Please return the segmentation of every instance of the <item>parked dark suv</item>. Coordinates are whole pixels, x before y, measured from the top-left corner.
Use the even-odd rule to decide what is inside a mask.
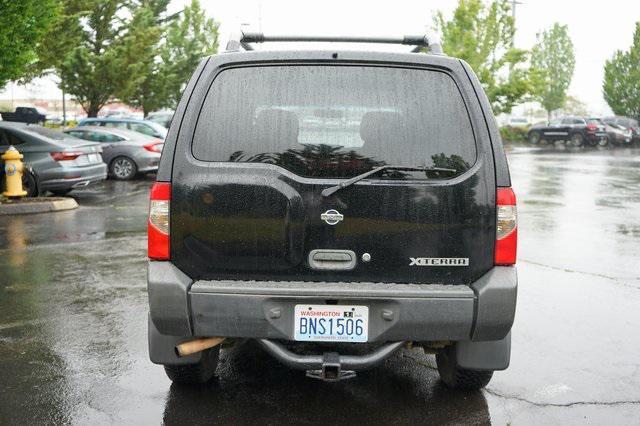
[[[579,147],[585,145],[595,146],[599,144],[606,145],[607,135],[605,125],[598,119],[568,116],[554,119],[546,123],[540,123],[533,126],[529,129],[527,137],[530,143],[535,144],[560,141],[569,142],[574,146]]]
[[[450,387],[479,388],[488,384],[494,370],[507,369],[510,356],[510,334],[516,306],[516,209],[505,155],[489,102],[476,76],[465,62],[438,54],[437,45],[428,46],[426,36],[391,39],[338,39],[344,41],[403,43],[430,50],[430,54],[339,51],[240,51],[260,41],[339,41],[335,39],[304,37],[266,37],[260,34],[249,34],[230,42],[227,52],[204,59],[188,84],[172,121],[151,195],[148,234],[149,351],[152,362],[164,365],[168,378],[179,383],[205,382],[214,375],[221,343],[232,344],[251,338],[282,363],[325,381],[353,377],[356,371],[373,367],[405,345],[419,346],[435,354],[442,381]],[[313,342],[318,353],[299,352],[301,342]]]

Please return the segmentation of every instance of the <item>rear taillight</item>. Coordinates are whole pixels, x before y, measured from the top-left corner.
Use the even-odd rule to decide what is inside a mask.
[[[595,124],[591,123],[586,126],[586,127],[589,132],[595,132],[597,130],[598,126]]]
[[[74,160],[85,153],[77,151],[76,151],[72,152],[51,152],[50,154],[54,161],[69,161]]]
[[[171,197],[171,187],[170,183],[162,182],[156,182],[151,189],[148,225],[148,258],[156,260],[167,260],[170,258],[169,225],[170,201]]]
[[[161,141],[155,141],[155,142],[147,144],[142,147],[148,151],[157,153],[161,153],[163,148],[164,143]]]
[[[496,231],[495,260],[495,265],[512,265],[516,263],[517,241],[517,217],[516,198],[513,190],[509,187],[497,188],[496,199],[496,210],[497,214]]]

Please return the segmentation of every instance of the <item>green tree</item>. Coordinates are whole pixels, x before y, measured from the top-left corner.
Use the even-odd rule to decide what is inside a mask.
[[[131,78],[136,80],[134,85],[119,91],[118,95],[122,100],[143,110],[145,116],[150,112],[163,108],[175,108],[185,85],[202,57],[216,53],[218,45],[218,25],[213,19],[207,18],[199,2],[194,0],[179,13],[173,16],[166,16],[167,0],[143,0],[140,6],[135,12],[124,43],[127,54],[132,59],[137,59]]]
[[[200,61],[204,56],[216,54],[219,42],[218,23],[211,18],[207,18],[198,0],[192,0],[189,6],[185,8],[179,18],[171,22],[168,27],[161,55],[164,66],[163,70],[167,79],[166,86],[166,92],[167,106],[175,107],[179,101],[183,90],[188,80]]]
[[[616,51],[614,55],[611,59],[606,61],[604,71],[603,94],[606,101],[615,114],[635,117],[640,119],[640,22],[637,22],[632,45],[628,51]]]
[[[532,50],[531,65],[540,71],[541,79],[539,87],[536,94],[536,98],[547,112],[549,119],[551,112],[564,106],[567,92],[573,76],[575,65],[575,60],[573,44],[569,36],[567,26],[555,22],[552,27],[537,36],[537,42]]]
[[[509,2],[505,0],[495,0],[487,5],[481,0],[460,0],[451,20],[447,20],[442,12],[437,13],[434,20],[435,28],[441,33],[443,51],[449,55],[465,60],[477,74],[492,104],[495,113],[508,112],[516,105],[526,100],[534,92],[534,84],[537,77],[535,70],[525,69],[519,66],[526,63],[529,54],[525,51],[513,48],[512,45],[515,29]]]
[[[166,106],[166,76],[163,69],[163,65],[159,58],[161,40],[164,29],[163,22],[168,0],[152,2],[143,2],[135,11],[123,41],[123,52],[128,62],[132,63],[130,79],[132,84],[121,87],[117,94],[120,99],[138,108],[142,109],[145,116],[150,112]]]
[[[36,51],[38,59],[36,62],[31,63],[26,72],[20,80],[26,82],[36,77],[40,77],[47,74],[59,74],[60,67],[73,48],[81,42],[83,29],[81,24],[81,20],[86,12],[82,7],[82,0],[72,0],[63,2],[56,20],[50,25]]]
[[[4,87],[8,81],[16,80],[24,76],[29,65],[37,61],[37,50],[49,28],[55,21],[60,10],[60,4],[58,0],[0,0],[0,90]]]
[[[589,116],[589,110],[587,104],[575,97],[568,95],[570,96],[566,96],[565,101],[563,105],[560,109],[562,115],[585,116]]]
[[[79,16],[81,29],[78,45],[71,50],[59,67],[59,74],[63,76],[61,85],[64,90],[73,95],[90,117],[95,117],[101,108],[119,91],[126,92],[139,82],[137,75],[139,68],[136,58],[133,58],[124,40],[128,30],[126,17],[131,14],[132,3],[122,0],[75,0],[75,16]]]

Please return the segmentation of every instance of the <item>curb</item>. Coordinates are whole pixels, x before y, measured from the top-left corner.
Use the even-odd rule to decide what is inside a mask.
[[[38,199],[34,198],[30,199],[25,200],[33,200],[30,202],[19,202],[0,203],[0,215],[8,215],[29,214],[44,213],[70,210],[78,208],[78,205],[75,199],[71,198],[48,198]]]

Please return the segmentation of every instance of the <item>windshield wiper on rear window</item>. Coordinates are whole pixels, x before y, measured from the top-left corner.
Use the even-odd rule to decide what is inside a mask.
[[[344,181],[343,181],[336,185],[325,189],[321,192],[324,197],[327,197],[342,189],[352,185],[360,181],[385,170],[413,171],[436,172],[441,172],[456,173],[457,169],[435,167],[403,166],[383,165]]]

